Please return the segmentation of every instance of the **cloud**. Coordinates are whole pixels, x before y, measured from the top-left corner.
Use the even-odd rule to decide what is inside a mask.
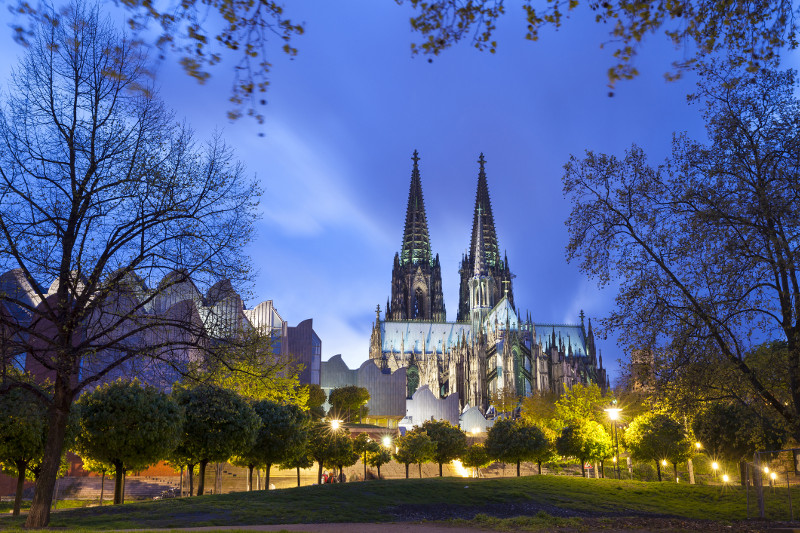
[[[362,207],[354,202],[356,195],[352,194],[353,173],[331,145],[310,137],[282,123],[272,123],[267,134],[267,142],[262,138],[252,141],[254,146],[246,148],[243,152],[258,154],[259,159],[250,163],[251,168],[256,168],[265,190],[262,202],[265,222],[278,227],[287,234],[297,236],[318,236],[333,227],[356,229],[362,237],[374,242],[383,242],[389,237],[380,231],[379,226]]]

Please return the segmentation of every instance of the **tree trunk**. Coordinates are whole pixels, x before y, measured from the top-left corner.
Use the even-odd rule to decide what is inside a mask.
[[[406,463],[405,466],[405,478],[408,479],[409,479],[409,468],[410,464],[408,463]]]
[[[339,465],[339,481],[340,483],[344,482],[343,466],[341,465]]]
[[[606,478],[605,473],[605,469],[604,460],[601,460],[600,463],[600,474],[601,478],[605,479]]]
[[[102,471],[101,484],[101,489],[99,505],[102,506],[103,502],[104,492],[104,485],[105,475],[106,471],[104,470]]]
[[[582,459],[580,459],[581,467],[582,477],[586,478],[585,465],[585,461]]]
[[[695,479],[692,459],[688,459],[687,462],[687,466],[689,478],[689,483],[691,484],[695,484]]]
[[[318,461],[318,470],[317,485],[322,484],[322,479],[323,465],[322,460]]]
[[[296,467],[297,475],[297,487],[300,487],[300,466]]]
[[[599,466],[597,461],[594,461],[593,463],[595,479],[599,479],[600,477],[599,469],[598,466]]]
[[[194,464],[188,464],[187,467],[189,486],[189,497],[193,496],[194,492]]]
[[[537,461],[538,471],[538,475],[542,475],[542,463],[541,461]]]
[[[204,494],[205,476],[206,467],[208,463],[208,459],[204,459],[199,461],[198,484],[197,491],[197,495],[200,496]]]
[[[69,412],[69,408],[72,398],[65,389],[68,385],[63,376],[57,376],[54,396],[53,400],[54,404],[49,408],[48,417],[48,431],[40,473],[36,481],[35,491],[28,516],[25,523],[25,528],[34,529],[46,527],[49,523],[51,505],[56,481],[60,467],[62,453]]]
[[[379,481],[381,477],[380,470],[380,464],[378,464],[377,469],[377,477]]]
[[[253,479],[253,475],[254,465],[250,464],[252,465],[248,465],[247,486],[247,491],[252,491]]]
[[[180,469],[179,493],[181,498],[184,496],[184,466],[182,465]]]
[[[419,477],[422,478],[421,467],[421,463],[418,463]]]
[[[677,463],[673,463],[674,477],[676,482],[678,482],[678,478]]]
[[[270,477],[271,463],[267,463],[266,466],[265,473],[265,477],[264,490],[269,490],[270,481]]]
[[[364,468],[364,476],[363,480],[366,481],[367,479],[367,468],[366,449],[364,452],[363,462]]]
[[[440,461],[439,466],[439,477],[443,477],[443,465]]]
[[[519,459],[516,463],[516,473],[517,477],[520,477],[520,468],[521,462]]]
[[[122,473],[122,481],[121,498],[121,502],[119,503],[124,503],[125,496],[126,478],[126,471],[124,467],[123,466]]]
[[[661,466],[659,461],[656,461],[657,471],[658,477],[658,481],[661,482],[662,480],[660,466]]]
[[[115,470],[115,480],[114,501],[113,500],[114,505],[122,504],[123,494],[122,496],[123,484],[123,477],[124,473],[123,469],[123,465],[121,461],[117,461],[113,463]]]
[[[27,461],[16,461],[15,465],[18,471],[18,476],[13,511],[12,516],[20,516],[22,494],[24,487],[25,473],[27,466]]]
[[[217,495],[222,493],[222,477],[223,463],[217,462],[215,465],[215,476],[214,491]]]

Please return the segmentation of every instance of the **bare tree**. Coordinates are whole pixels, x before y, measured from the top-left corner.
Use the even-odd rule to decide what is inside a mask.
[[[49,427],[43,463],[26,527],[46,526],[71,404],[81,390],[128,365],[158,360],[178,372],[238,316],[220,297],[207,307],[222,312],[201,314],[189,300],[199,297],[193,286],[209,286],[224,278],[239,284],[247,279],[249,265],[241,250],[251,236],[259,191],[218,138],[204,146],[196,146],[187,127],[178,123],[157,97],[148,77],[147,59],[135,43],[122,37],[93,10],[75,4],[67,11],[49,16],[39,27],[23,60],[14,72],[0,116],[0,272],[7,271],[0,297],[0,326],[6,354],[26,354],[28,368],[53,380],[52,394],[39,394],[48,407]],[[35,386],[6,379],[1,389]],[[38,285],[53,280],[49,289]]]
[[[650,166],[643,151],[635,146],[622,158],[588,152],[584,159],[572,158],[566,167],[564,191],[575,203],[568,223],[570,231],[569,258],[581,260],[581,268],[604,284],[619,282],[616,310],[605,320],[605,325],[620,331],[626,344],[633,349],[653,350],[657,377],[663,385],[692,387],[690,394],[706,394],[697,386],[704,377],[716,381],[712,385],[732,392],[738,381],[746,383],[758,405],[766,405],[789,425],[795,438],[800,437],[800,219],[797,208],[800,195],[800,102],[795,98],[796,73],[766,70],[751,74],[723,64],[712,64],[701,69],[701,81],[694,99],[704,104],[709,143],[705,144],[676,134],[671,157],[661,166]],[[765,365],[748,357],[754,345],[769,339],[786,340],[786,353]],[[722,397],[720,390],[707,397]]]

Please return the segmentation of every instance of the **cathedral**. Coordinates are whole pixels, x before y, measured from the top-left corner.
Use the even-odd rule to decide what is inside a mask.
[[[459,302],[455,321],[447,321],[442,285],[442,270],[438,254],[433,255],[423,199],[418,154],[415,150],[412,159],[413,163],[402,247],[393,260],[391,295],[387,301],[383,321],[378,307],[371,337],[369,357],[386,372],[406,368],[408,397],[425,384],[439,399],[457,393],[462,410],[469,406],[477,406],[485,413],[490,409],[492,397],[511,395],[519,397],[539,392],[561,392],[577,383],[595,383],[605,390],[608,386],[608,379],[597,350],[590,320],[586,329],[582,311],[577,324],[554,324],[533,322],[529,314],[523,316],[515,305],[512,275],[506,253],[501,257],[490,198],[483,154],[479,158],[478,182],[468,251],[460,262]]]

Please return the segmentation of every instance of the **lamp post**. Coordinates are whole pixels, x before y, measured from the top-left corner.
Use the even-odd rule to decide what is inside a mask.
[[[615,452],[615,460],[614,460],[616,472],[616,476],[618,480],[620,479],[619,462],[619,452],[617,430],[617,422],[621,409],[616,407],[612,407],[604,410],[606,412],[607,412],[610,419],[613,423],[614,430]],[[614,400],[612,405],[616,405],[616,400]]]
[[[719,464],[715,461],[713,461],[711,466],[714,473],[715,480],[716,482],[717,476],[717,471],[719,467]]]

